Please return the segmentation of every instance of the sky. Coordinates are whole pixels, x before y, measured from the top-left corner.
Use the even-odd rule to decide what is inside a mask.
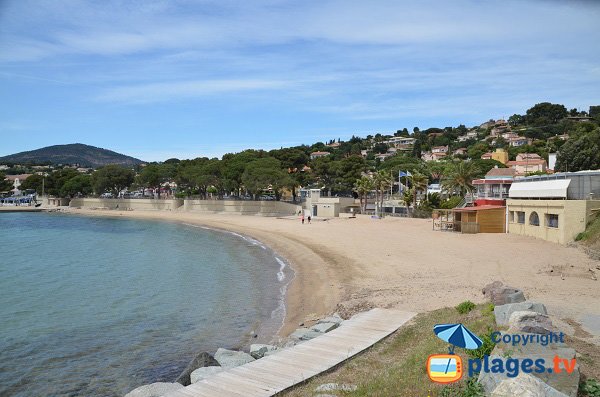
[[[399,129],[476,125],[486,121],[523,113],[536,103],[548,101],[583,110],[600,103],[600,1],[518,0],[489,1],[471,0],[371,1],[335,0],[309,1],[111,0],[0,0],[0,156],[55,144],[82,143],[110,149],[148,161],[159,161],[171,158],[217,157],[249,148],[270,149],[378,133],[392,133]]]

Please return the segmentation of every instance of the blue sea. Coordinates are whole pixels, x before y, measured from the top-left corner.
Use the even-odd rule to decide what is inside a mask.
[[[158,381],[172,382],[195,355],[203,351],[213,352],[219,347],[240,347],[252,341],[267,341],[278,331],[285,314],[283,295],[292,274],[283,261],[261,243],[244,236],[183,224],[114,218],[89,217],[51,213],[0,213],[0,396],[122,396],[137,386]],[[258,334],[256,340],[249,335]]]

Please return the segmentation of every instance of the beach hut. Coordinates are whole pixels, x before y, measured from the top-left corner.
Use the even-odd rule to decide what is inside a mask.
[[[506,212],[506,207],[495,205],[483,205],[481,206],[458,208],[453,209],[454,230],[463,233],[504,233],[506,230],[505,226]]]

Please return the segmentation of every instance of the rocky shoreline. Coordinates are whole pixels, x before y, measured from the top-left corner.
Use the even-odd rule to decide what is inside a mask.
[[[206,352],[199,353],[173,382],[157,382],[141,386],[126,394],[125,397],[160,397],[168,393],[192,384],[225,370],[231,369],[276,353],[329,332],[341,326],[345,320],[337,313],[331,315],[318,320],[312,325],[301,324],[291,335],[276,344],[251,344],[247,351],[220,348],[213,354]]]

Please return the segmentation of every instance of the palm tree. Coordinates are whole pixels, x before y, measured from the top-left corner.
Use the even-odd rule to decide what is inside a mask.
[[[409,207],[413,200],[413,189],[406,189],[403,194],[402,199],[402,200],[406,206],[406,208],[407,218],[409,215]]]
[[[416,172],[412,175],[411,180],[412,180],[413,200],[413,205],[416,209],[416,205],[417,193],[420,191],[426,190],[428,185],[428,180],[427,176],[424,175],[417,172]]]
[[[458,192],[462,196],[470,192],[474,189],[472,182],[472,180],[476,178],[478,171],[479,171],[474,163],[470,161],[460,161],[453,163],[444,177],[442,184],[443,189],[449,192],[454,193]]]
[[[374,184],[373,179],[367,176],[363,176],[355,182],[354,187],[355,190],[359,196],[361,209],[361,213],[363,214],[366,212],[367,196],[374,188]]]
[[[373,182],[374,180],[374,185],[376,192],[376,201],[379,200],[379,207],[380,215],[382,215],[383,201],[384,193],[393,183],[393,178],[384,171],[379,171],[374,175]]]

